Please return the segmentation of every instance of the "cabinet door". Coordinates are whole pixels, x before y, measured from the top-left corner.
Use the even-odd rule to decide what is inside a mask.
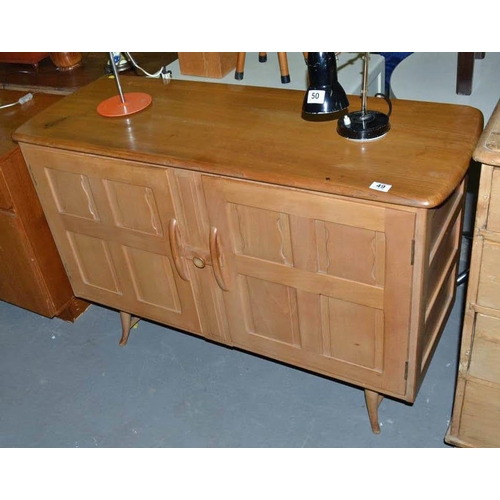
[[[412,268],[412,242],[414,230],[414,214],[341,198],[248,182],[205,176],[203,180],[211,224],[211,244],[213,267],[225,297],[231,339],[236,346],[386,393],[404,395],[406,386],[405,373],[409,335]]]
[[[182,238],[173,204],[166,170],[137,163],[23,145],[23,153],[32,172],[40,199],[76,295],[80,297],[146,318],[155,320],[196,333],[201,331],[189,276],[182,254]]]

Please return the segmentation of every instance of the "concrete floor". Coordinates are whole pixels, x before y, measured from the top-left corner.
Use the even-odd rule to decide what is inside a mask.
[[[379,410],[382,433],[375,436],[370,429],[362,390],[260,357],[214,344],[193,336],[142,320],[131,335],[128,345],[119,348],[120,322],[118,313],[99,306],[91,306],[73,325],[57,319],[50,320],[0,301],[0,399],[2,406],[0,417],[0,447],[58,448],[131,447],[423,447],[447,447],[443,440],[450,419],[454,390],[463,296],[461,285],[456,303],[417,399],[413,406],[385,398]]]

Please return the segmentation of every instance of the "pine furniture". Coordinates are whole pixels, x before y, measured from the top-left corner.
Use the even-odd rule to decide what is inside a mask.
[[[472,152],[482,129],[482,115],[477,109],[461,106],[403,101],[393,102],[392,129],[382,140],[360,144],[338,137],[335,121],[309,122],[300,117],[304,93],[300,91],[171,80],[167,83],[136,77],[123,77],[123,92],[145,91],[154,98],[149,108],[125,118],[104,118],[95,111],[100,102],[118,93],[113,79],[103,78],[81,89],[22,126],[16,133],[76,295],[120,311],[122,327],[121,345],[127,342],[131,324],[143,317],[228,345],[363,387],[372,430],[379,433],[378,406],[384,394],[411,403],[415,398],[454,300],[466,174]],[[371,97],[369,107],[385,110],[385,102]]]
[[[498,102],[473,154],[474,159],[482,163],[475,221],[470,269],[463,325],[459,365],[452,419],[445,441],[451,444],[464,447],[500,447],[500,242],[500,101]]]

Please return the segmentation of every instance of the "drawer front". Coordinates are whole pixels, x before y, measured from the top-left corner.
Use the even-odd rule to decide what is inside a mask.
[[[500,319],[480,314],[477,313],[474,334],[474,341],[471,354],[471,359],[469,369],[469,375],[484,380],[495,383],[500,384]]]
[[[483,247],[481,266],[479,278],[477,298],[477,303],[481,306],[497,309],[500,309],[500,243],[485,241]]]
[[[458,434],[458,438],[470,446],[481,447],[500,447],[500,402],[500,390],[490,386],[472,381],[468,381],[466,386],[463,405],[461,415],[460,428]]]
[[[47,296],[47,291],[28,238],[18,217],[10,213],[0,212],[0,233],[1,237],[0,252],[0,300],[8,302],[43,315],[51,317],[54,313],[53,301]]]

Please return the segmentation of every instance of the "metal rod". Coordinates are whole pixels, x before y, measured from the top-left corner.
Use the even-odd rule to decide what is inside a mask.
[[[116,81],[117,86],[121,101],[124,105],[125,101],[124,94],[123,94],[119,78],[118,73],[114,59],[113,52],[109,52],[110,57],[110,61]]]
[[[368,84],[368,66],[369,52],[366,52],[364,56],[363,69],[363,76],[361,92],[362,102],[362,109],[361,107],[362,116],[366,115],[367,100]]]

